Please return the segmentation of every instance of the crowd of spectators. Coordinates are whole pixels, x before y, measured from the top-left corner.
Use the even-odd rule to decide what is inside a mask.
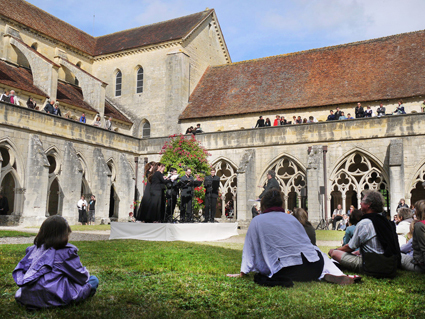
[[[357,105],[354,110],[355,118],[352,115],[352,113],[347,113],[346,116],[344,111],[341,111],[339,107],[336,107],[336,110],[330,110],[330,113],[327,117],[326,121],[342,120],[346,120],[362,118],[373,117],[381,117],[385,116],[392,115],[406,114],[404,106],[402,100],[398,100],[398,105],[394,111],[390,113],[386,113],[386,109],[382,104],[374,110],[369,106],[365,107],[367,108],[362,107],[361,103],[357,103]],[[255,128],[259,127],[276,126],[292,124],[297,124],[316,123],[319,121],[313,116],[306,117],[302,118],[301,116],[293,116],[291,120],[286,120],[284,116],[276,115],[272,125],[270,118],[263,119],[263,116],[259,116]],[[421,108],[423,113],[425,111],[425,100]]]
[[[198,123],[195,128],[192,126],[191,126],[186,130],[185,134],[190,134],[194,135],[198,134],[203,133],[203,130],[201,128],[201,124]]]
[[[46,113],[60,117],[62,117],[61,111],[59,107],[59,102],[53,100],[49,100],[47,97],[47,102],[42,111]],[[3,94],[0,97],[0,101],[17,105],[21,105],[19,98],[16,94],[14,90],[5,90]],[[77,121],[81,123],[87,123],[87,119],[85,113],[78,117],[73,116],[69,110],[64,116],[65,118]],[[32,97],[29,97],[26,103],[27,107],[31,109],[40,111],[40,108],[37,104]],[[97,114],[91,124],[92,125],[98,127],[102,126],[100,114]],[[108,130],[113,130],[112,121],[112,117],[109,117],[105,122],[104,128]]]

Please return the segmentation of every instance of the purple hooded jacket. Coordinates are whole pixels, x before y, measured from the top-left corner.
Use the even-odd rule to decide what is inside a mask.
[[[86,268],[82,266],[80,259],[77,253],[78,249],[73,245],[67,244],[65,248],[56,250],[52,247],[46,250],[42,245],[39,249],[34,245],[26,249],[26,255],[18,264],[12,274],[13,277],[19,288],[15,295],[15,299],[19,302],[31,308],[42,308],[58,306],[62,306],[88,298],[91,290],[91,286],[88,282],[89,277],[89,273]]]

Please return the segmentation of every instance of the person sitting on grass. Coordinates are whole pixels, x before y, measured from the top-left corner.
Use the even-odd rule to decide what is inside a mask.
[[[30,309],[44,308],[62,306],[81,301],[95,294],[99,281],[95,276],[90,276],[86,268],[82,265],[79,257],[77,253],[78,249],[73,245],[68,243],[71,228],[63,217],[56,215],[48,218],[43,222],[37,235],[34,240],[34,245],[26,249],[26,255],[18,264],[12,274],[16,284],[20,287],[16,293],[15,298],[18,303],[25,306]]]
[[[403,207],[398,210],[398,223],[396,227],[396,231],[398,235],[399,242],[400,246],[406,243],[406,236],[409,232],[410,228],[410,225],[413,221],[411,210],[408,208]]]
[[[272,189],[266,192],[261,201],[261,214],[252,219],[247,232],[242,257],[241,270],[239,274],[228,274],[227,277],[242,277],[251,272],[255,272],[254,281],[260,285],[269,286],[280,286],[289,287],[293,286],[293,281],[315,281],[321,278],[325,263],[323,255],[318,248],[312,244],[303,226],[295,217],[285,213],[282,194],[279,190]],[[327,281],[343,284],[353,283],[354,279],[347,276],[335,276],[327,273],[323,278]]]
[[[343,245],[344,245],[348,244],[352,237],[353,237],[354,231],[358,222],[360,221],[363,215],[363,213],[359,210],[356,209],[352,210],[349,216],[349,226],[346,228],[344,237],[343,238]]]
[[[402,254],[406,254],[412,256],[413,256],[413,249],[412,245],[413,239],[413,235],[415,222],[410,223],[409,232],[406,237],[407,237],[408,240],[406,244],[400,246],[400,250]],[[402,255],[402,259],[403,261],[403,257]]]
[[[420,200],[415,203],[416,216],[416,220],[414,223],[414,227],[412,240],[413,256],[406,254],[402,254],[402,269],[417,272],[425,273],[425,200]]]
[[[315,229],[312,225],[308,220],[308,215],[306,211],[304,209],[300,208],[294,208],[293,211],[292,215],[302,224],[310,240],[313,245],[316,245],[316,234]]]
[[[400,264],[400,249],[394,223],[391,223],[387,218],[382,215],[384,201],[381,193],[368,190],[364,192],[364,196],[361,202],[361,209],[364,214],[361,220],[356,226],[353,236],[349,243],[339,248],[330,250],[329,255],[343,267],[349,270],[357,272],[363,272],[369,275],[379,278],[387,277],[393,279],[396,275],[396,271]],[[358,252],[353,252],[360,247],[361,257]]]

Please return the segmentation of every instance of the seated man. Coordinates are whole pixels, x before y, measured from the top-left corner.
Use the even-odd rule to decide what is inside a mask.
[[[352,271],[361,272],[380,278],[384,277],[393,278],[396,274],[396,270],[400,265],[401,259],[400,250],[394,224],[390,222],[387,218],[380,214],[383,210],[383,197],[379,192],[373,191],[365,191],[363,199],[361,202],[361,209],[364,214],[361,220],[356,226],[353,236],[349,243],[339,248],[330,250],[329,255],[334,259],[339,262],[341,266]],[[360,247],[361,256],[350,253]]]
[[[343,219],[344,213],[341,204],[338,204],[336,209],[333,212],[331,221],[333,226],[332,230],[336,230],[336,223],[341,220]]]

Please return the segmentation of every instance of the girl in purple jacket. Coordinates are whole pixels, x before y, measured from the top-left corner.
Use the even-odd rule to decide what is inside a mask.
[[[17,302],[30,308],[42,308],[68,305],[72,302],[77,302],[85,299],[95,294],[99,281],[95,276],[90,276],[86,268],[82,266],[80,259],[77,253],[78,249],[74,245],[68,244],[68,241],[71,230],[67,222],[63,217],[55,215],[48,218],[44,221],[34,241],[34,245],[26,249],[26,255],[19,263],[13,272],[13,277],[19,288],[15,295]]]

